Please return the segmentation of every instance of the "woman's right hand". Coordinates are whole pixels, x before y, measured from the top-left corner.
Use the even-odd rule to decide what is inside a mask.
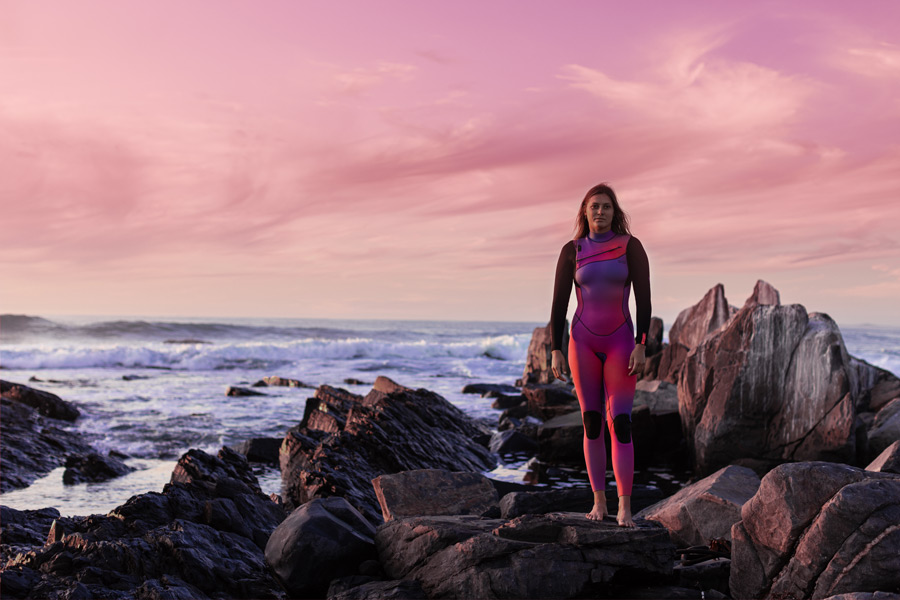
[[[551,369],[554,377],[562,381],[567,381],[566,375],[568,375],[569,371],[566,359],[561,350],[553,350],[551,354]]]

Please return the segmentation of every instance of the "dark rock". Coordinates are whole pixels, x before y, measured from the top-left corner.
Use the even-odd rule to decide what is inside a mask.
[[[868,446],[868,455],[871,457],[877,457],[893,443],[900,439],[900,398],[897,398],[885,405],[875,416],[872,427],[867,436]]]
[[[63,400],[54,394],[11,382],[0,380],[0,397],[34,408],[40,415],[64,421],[75,421],[80,415],[80,411],[72,404]]]
[[[541,491],[534,491],[512,492],[503,496],[500,501],[501,516],[505,519],[511,519],[527,514],[545,514],[553,512],[574,512],[586,514],[593,508],[593,492],[586,488],[564,488]]]
[[[648,334],[645,347],[645,356],[649,358],[660,353],[663,345],[664,324],[661,318],[656,317],[652,317],[650,322]]]
[[[742,458],[775,461],[826,459],[852,463],[855,459],[855,403],[850,393],[852,371],[848,370],[849,359],[837,326],[828,316],[814,313],[809,316],[801,305],[779,306],[752,305],[742,309],[728,323],[691,352],[686,360],[678,390],[683,429],[700,474],[709,473]]]
[[[65,470],[63,474],[63,484],[70,485],[89,482],[100,482],[115,478],[136,470],[127,465],[119,459],[110,455],[104,456],[96,452],[92,452],[87,454],[69,455],[65,462]]]
[[[530,384],[525,386],[522,391],[527,401],[528,414],[545,421],[557,416],[579,410],[578,400],[571,387],[560,383],[553,383],[549,384]]]
[[[538,447],[538,443],[533,439],[513,429],[509,429],[504,431],[499,431],[492,436],[489,445],[489,449],[497,454],[534,453]]]
[[[730,540],[732,526],[741,520],[741,506],[756,493],[761,480],[751,469],[732,465],[723,468],[711,475],[682,489],[674,495],[637,513],[634,517],[657,521],[668,529],[674,543],[679,548],[708,544],[711,539],[724,538]]]
[[[538,429],[537,434],[538,450],[537,457],[544,462],[555,463],[584,464],[583,442],[584,432],[582,417],[580,410],[567,413],[557,416],[543,423]]]
[[[375,531],[371,524],[343,498],[331,497],[314,499],[295,510],[277,527],[268,540],[265,551],[266,560],[284,587],[292,597],[323,597],[333,579],[354,574],[362,561],[376,557],[373,539]]]
[[[345,422],[343,428],[333,431],[324,431],[310,425],[303,425],[290,429],[281,447],[282,495],[289,506],[298,506],[314,498],[341,495],[372,522],[380,522],[382,515],[371,481],[380,475],[418,469],[483,472],[494,468],[496,461],[488,449],[476,442],[475,438],[488,433],[487,429],[470,418],[439,395],[424,389],[414,390],[399,385],[384,377],[379,377],[369,395],[362,397],[345,392],[336,396],[333,389],[322,385],[307,405],[314,411],[326,412]]]
[[[518,387],[503,384],[474,383],[465,385],[462,390],[462,394],[479,394],[486,398],[488,394],[494,393],[515,395],[520,393]]]
[[[235,386],[229,386],[226,392],[226,396],[236,397],[247,396],[262,396],[266,395],[266,394],[252,390],[252,389]]]
[[[527,401],[522,394],[514,395],[516,396],[501,394],[497,394],[491,408],[503,410],[522,405]]]
[[[774,469],[764,477],[757,492],[742,508],[742,520],[732,527],[732,564],[730,588],[734,598],[782,597],[825,598],[839,593],[896,589],[899,583],[897,558],[900,554],[900,476],[866,471],[844,465],[821,462],[805,462],[782,465]]]
[[[894,442],[887,448],[871,463],[866,468],[867,471],[886,472],[900,474],[900,440]]]
[[[900,593],[876,591],[874,592],[852,592],[843,594],[839,594],[828,597],[826,600],[900,600]]]
[[[665,529],[645,521],[633,530],[611,524],[588,521],[582,514],[525,515],[510,521],[472,517],[418,517],[391,521],[379,526],[375,540],[381,562],[388,576],[397,579],[416,579],[428,597],[487,598],[553,598],[601,596],[608,591],[612,582],[645,582],[672,575],[674,548]]]
[[[2,465],[0,472],[0,492],[28,486],[39,477],[64,464],[67,454],[86,454],[91,452],[92,448],[82,440],[79,434],[69,429],[68,423],[40,415],[34,408],[4,395],[0,400],[2,416],[2,443],[0,443],[0,461]]]
[[[134,375],[123,375],[121,380],[127,381],[144,380],[149,378],[148,376]]]
[[[529,346],[526,358],[526,363],[522,378],[517,381],[517,385],[522,386],[530,384],[549,384],[555,380],[551,370],[551,347],[552,343],[549,325],[535,328]],[[566,321],[563,332],[562,347],[563,354],[567,356],[568,340],[568,322]]]
[[[7,561],[3,575],[4,597],[9,582],[16,591],[10,595],[22,597],[254,598],[276,598],[283,594],[265,564],[262,548],[276,525],[285,517],[283,511],[262,494],[245,458],[225,448],[215,458],[194,449],[182,457],[163,493],[149,493],[135,496],[106,516],[56,518],[47,539]],[[53,513],[33,516],[42,528]],[[12,513],[4,508],[4,548],[8,538],[6,520]]]
[[[380,504],[384,521],[413,516],[444,515],[483,515],[498,507],[498,493],[489,480],[479,473],[463,472],[452,472],[440,469],[422,469],[382,475],[372,481],[376,495]]]
[[[332,584],[328,591],[327,600],[425,600],[427,597],[420,584],[414,580],[393,580],[391,581],[374,581],[351,587],[346,587]]]
[[[704,598],[725,598],[728,597],[720,592],[718,596],[708,594],[711,590],[727,592],[731,566],[731,560],[727,558],[715,558],[696,564],[686,565],[675,563],[674,574],[680,587],[705,591]]]
[[[345,378],[342,382],[348,385],[373,385],[369,382],[365,382],[361,380],[354,378]]]
[[[278,438],[253,438],[236,445],[233,449],[237,452],[245,456],[248,461],[279,465],[279,452],[282,440]]]

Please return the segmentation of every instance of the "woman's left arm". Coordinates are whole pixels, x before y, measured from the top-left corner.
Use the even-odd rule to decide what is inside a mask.
[[[636,308],[635,338],[636,344],[629,361],[629,374],[633,375],[643,371],[645,360],[645,346],[651,318],[651,300],[649,274],[649,261],[643,246],[637,238],[631,237],[628,243],[626,252],[629,274],[634,292]]]

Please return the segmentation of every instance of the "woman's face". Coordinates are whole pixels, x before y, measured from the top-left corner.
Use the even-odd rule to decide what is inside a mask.
[[[606,194],[599,194],[591,197],[588,201],[585,207],[585,213],[591,233],[600,234],[605,233],[611,229],[614,212],[612,201]]]

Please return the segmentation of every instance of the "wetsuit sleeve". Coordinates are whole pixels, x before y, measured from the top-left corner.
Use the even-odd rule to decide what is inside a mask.
[[[631,237],[626,250],[628,269],[634,292],[636,308],[636,326],[635,337],[636,343],[642,343],[649,331],[652,310],[649,275],[649,263],[647,255],[640,241],[636,237]]]
[[[563,334],[572,286],[574,280],[575,262],[575,252],[574,243],[570,241],[561,250],[557,265],[554,288],[550,323],[551,337],[551,350],[561,350]]]

